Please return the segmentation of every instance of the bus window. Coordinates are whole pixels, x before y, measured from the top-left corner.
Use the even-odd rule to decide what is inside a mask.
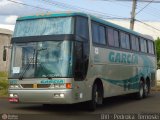
[[[111,29],[113,28],[108,28],[108,33],[107,31],[108,35],[108,42],[109,46],[119,47],[119,42],[118,31]]]
[[[154,46],[152,41],[148,41],[148,51],[150,54],[154,54]]]
[[[129,40],[129,35],[123,32],[120,32],[120,35],[121,47],[125,49],[130,49],[130,40],[129,42],[130,38]]]
[[[115,47],[119,47],[119,36],[118,31],[114,30],[114,43]]]
[[[88,40],[89,36],[88,23],[88,19],[84,17],[76,17],[76,35],[77,35],[87,40]]]
[[[89,34],[88,19],[86,17],[82,17],[78,16],[77,18],[76,16],[76,36],[79,36],[76,38],[78,38],[76,42],[75,43],[75,80],[84,80],[87,74],[88,67],[89,55]]]
[[[74,72],[75,70],[74,74],[75,72],[75,79],[78,80],[82,80],[83,76],[83,51],[82,42],[78,42],[78,40],[75,44],[75,67]]]
[[[132,35],[131,36],[131,46],[132,50],[139,51],[139,40],[136,36]]]
[[[145,39],[141,38],[140,37],[140,42],[141,52],[143,52],[147,53],[147,41]]]
[[[35,19],[31,19],[27,20],[17,21],[13,36],[14,37],[24,37],[31,36],[54,35],[69,34],[73,34],[73,27],[74,27],[73,25],[74,21],[73,17],[57,17],[53,18],[47,18]]]
[[[94,22],[92,22],[92,35],[93,43],[100,44],[106,44],[105,35],[105,27],[102,26],[97,24]]]

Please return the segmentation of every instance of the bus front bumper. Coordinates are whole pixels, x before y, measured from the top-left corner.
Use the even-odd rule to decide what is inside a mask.
[[[22,89],[24,90],[9,90],[9,100],[10,102],[21,103],[33,103],[50,104],[70,104],[74,103],[72,89],[56,90],[32,90],[34,89],[30,90],[26,90]]]

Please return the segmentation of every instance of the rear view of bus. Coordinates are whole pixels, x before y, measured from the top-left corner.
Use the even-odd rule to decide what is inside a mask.
[[[80,81],[85,78],[87,72],[89,57],[89,45],[88,24],[88,20],[87,16],[83,15],[78,15],[70,13],[53,14],[47,15],[21,17],[17,19],[14,34],[11,42],[12,44],[12,51],[10,67],[9,78],[10,83],[9,92],[9,101],[19,103],[30,103],[53,104],[70,104],[83,101],[83,94],[79,92],[79,86],[73,83],[76,81]]]

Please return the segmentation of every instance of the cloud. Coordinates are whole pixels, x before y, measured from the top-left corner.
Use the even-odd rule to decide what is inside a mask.
[[[15,25],[12,25],[0,24],[0,28],[8,29],[12,31],[14,31],[14,29]]]
[[[6,24],[15,24],[16,23],[16,19],[19,17],[15,15],[10,15],[12,16],[8,16],[5,20]]]
[[[49,5],[42,2],[29,0],[12,0],[20,3],[23,3],[27,5],[22,5],[22,4],[15,3],[5,0],[0,0],[0,24],[15,24],[15,21],[17,17],[30,15],[42,13],[46,12],[48,12],[42,8],[50,9],[53,11],[57,10],[57,8],[52,6],[52,5],[49,4]],[[37,7],[41,7],[42,9],[41,9]],[[30,6],[26,6],[28,5],[32,5]],[[34,6],[36,7],[31,7]]]
[[[20,12],[17,11],[24,8],[24,6],[13,3],[6,0],[0,0],[0,15],[19,15]]]
[[[36,8],[37,7],[46,8],[47,10],[48,6],[48,5],[43,6],[45,5],[42,3],[41,2],[28,0],[29,1],[21,0],[15,0],[17,3],[9,2],[10,1],[4,0],[0,0],[0,15],[15,15],[20,16],[29,15],[41,12],[48,12],[44,9]],[[19,3],[23,3],[27,5],[18,4]],[[29,5],[31,6],[26,6]],[[31,7],[34,6],[36,7]]]
[[[0,0],[0,6],[5,6],[9,4],[10,2],[6,0]]]

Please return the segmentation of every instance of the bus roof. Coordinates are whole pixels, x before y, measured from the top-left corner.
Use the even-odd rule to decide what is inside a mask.
[[[35,15],[30,16],[26,16],[20,17],[16,20],[19,21],[24,20],[35,19],[48,18],[57,17],[64,17],[75,16],[79,15],[80,16],[86,16],[87,18],[87,14],[79,12],[59,12],[51,13],[47,12],[49,13],[43,13]]]
[[[154,40],[150,38],[153,38],[151,37],[145,37],[147,36],[140,33],[134,31],[123,27],[107,21],[91,15],[85,13],[79,12],[70,12],[66,11],[68,12],[62,12],[48,13],[50,12],[43,14],[45,13],[30,16],[26,16],[20,17],[16,20],[19,21],[25,20],[36,19],[47,18],[58,17],[62,17],[77,16],[86,16],[84,17],[90,16],[92,20],[93,20],[95,21],[106,25],[112,27],[123,31],[129,33],[139,36],[140,36],[147,39]]]

